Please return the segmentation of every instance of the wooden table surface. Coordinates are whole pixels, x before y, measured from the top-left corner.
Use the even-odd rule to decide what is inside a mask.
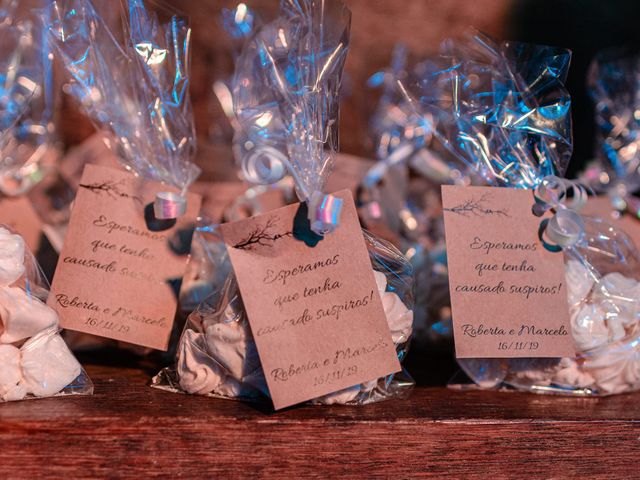
[[[568,478],[583,476],[607,478],[639,476],[638,457],[640,450],[640,394],[598,399],[585,399],[542,396],[521,393],[461,392],[439,387],[418,387],[409,399],[360,407],[298,407],[275,413],[257,405],[170,393],[147,387],[152,368],[87,365],[87,370],[96,385],[94,397],[67,397],[0,404],[0,478],[97,478],[144,478],[154,475],[190,478],[264,477],[293,478],[318,476],[325,478],[364,478],[424,476],[466,478]]]

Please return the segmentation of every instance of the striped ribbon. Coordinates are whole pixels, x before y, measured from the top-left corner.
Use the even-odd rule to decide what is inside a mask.
[[[171,192],[159,192],[156,196],[154,204],[154,214],[157,219],[165,220],[168,219],[176,219],[185,214],[187,202],[185,196]]]

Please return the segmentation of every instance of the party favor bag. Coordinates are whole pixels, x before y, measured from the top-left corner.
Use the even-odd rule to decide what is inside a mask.
[[[487,230],[472,230],[468,235],[468,245],[458,251],[472,259],[462,268],[475,269],[472,281],[451,275],[454,260],[462,266],[462,257],[452,260],[450,248],[461,240],[447,237],[456,349],[461,367],[482,388],[507,386],[534,392],[585,395],[605,395],[635,390],[639,386],[637,365],[640,294],[638,252],[627,236],[601,219],[580,215],[588,191],[578,184],[561,178],[571,154],[570,98],[563,85],[571,56],[567,50],[510,42],[498,43],[480,34],[472,34],[457,42],[445,42],[441,53],[448,66],[432,77],[449,93],[438,98],[414,97],[436,117],[434,132],[440,142],[463,163],[473,168],[490,186],[530,191],[511,196],[513,203],[489,203],[492,197],[508,198],[501,189],[468,190],[467,200],[445,206],[445,222],[484,223]],[[545,283],[552,275],[538,283],[530,282],[541,265],[551,273],[560,262],[565,268],[556,285]],[[529,244],[510,241],[525,226],[529,231],[520,232],[532,240]],[[495,324],[502,311],[515,312],[504,324]],[[510,260],[493,264],[475,261],[493,256]],[[519,261],[527,255],[542,259],[540,264]],[[503,221],[512,231],[488,230]],[[487,312],[481,304],[500,305]],[[463,350],[481,353],[464,355]],[[468,305],[481,306],[475,312]],[[553,356],[559,350],[566,354]]]
[[[186,267],[192,233],[200,208],[200,196],[187,191],[201,171],[193,162],[196,142],[192,107],[189,94],[189,53],[191,33],[187,20],[177,12],[154,2],[153,10],[142,0],[123,2],[123,39],[109,28],[99,9],[107,5],[86,0],[52,1],[40,14],[49,39],[69,78],[68,90],[98,129],[103,130],[125,171],[105,166],[86,165],[80,182],[52,288],[53,298],[49,303],[59,312],[65,328],[121,342],[164,351],[170,347],[180,283]],[[87,345],[81,337],[76,344]]]
[[[255,184],[273,184],[289,173],[301,203],[220,227],[227,252],[214,257],[215,264],[226,265],[230,258],[233,268],[222,284],[212,286],[212,293],[189,318],[182,336],[175,365],[161,372],[154,380],[154,386],[187,393],[246,399],[271,398],[277,409],[306,400],[326,404],[340,403],[361,404],[407,395],[414,382],[400,370],[398,361],[405,358],[412,330],[412,270],[410,264],[395,248],[360,230],[353,201],[347,191],[329,195],[321,193],[337,149],[339,87],[348,44],[350,13],[340,2],[282,0],[279,17],[263,25],[246,44],[237,62],[233,93],[236,116],[251,143],[241,161],[245,178]],[[328,272],[324,284],[309,286],[308,281],[317,271]],[[363,297],[346,298],[350,291],[358,291],[364,284],[374,287]],[[258,290],[247,288],[247,282],[264,274],[264,283]],[[324,298],[333,307],[314,309],[316,298]],[[334,249],[329,257],[315,258],[317,252]],[[345,265],[353,265],[352,278],[344,277]],[[272,257],[276,257],[274,268],[283,268],[278,275],[269,267]],[[352,328],[352,339],[340,334]],[[352,248],[336,242],[340,237],[350,244]],[[360,251],[364,256],[366,265],[362,270]],[[349,380],[366,376],[365,382]],[[291,292],[280,295],[285,285]],[[373,371],[386,374],[368,376]],[[266,369],[265,364],[279,366]]]

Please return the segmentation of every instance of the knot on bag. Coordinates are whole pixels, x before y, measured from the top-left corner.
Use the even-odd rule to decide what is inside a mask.
[[[533,207],[533,213],[538,216],[542,216],[547,211],[553,212],[553,217],[542,220],[538,232],[539,238],[547,250],[554,252],[558,252],[567,247],[575,245],[582,237],[585,231],[585,224],[578,211],[582,209],[588,200],[588,191],[586,187],[575,181],[547,175],[534,190],[535,203]]]
[[[324,194],[320,191],[308,192],[305,187],[295,168],[293,168],[287,156],[275,148],[266,146],[261,146],[255,148],[242,158],[241,167],[245,178],[250,182],[256,184],[270,184],[281,180],[289,172],[293,178],[299,194],[308,206],[308,218],[311,230],[318,235],[323,235],[334,232],[340,223],[340,214],[342,210],[343,200],[330,194]]]

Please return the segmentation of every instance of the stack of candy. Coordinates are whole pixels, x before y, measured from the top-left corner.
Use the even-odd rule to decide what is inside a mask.
[[[81,366],[67,347],[59,333],[59,320],[56,312],[44,303],[47,291],[42,282],[37,265],[26,248],[23,239],[6,228],[0,226],[0,366],[0,401],[20,400],[24,398],[48,397],[60,394],[92,394],[92,385]]]

